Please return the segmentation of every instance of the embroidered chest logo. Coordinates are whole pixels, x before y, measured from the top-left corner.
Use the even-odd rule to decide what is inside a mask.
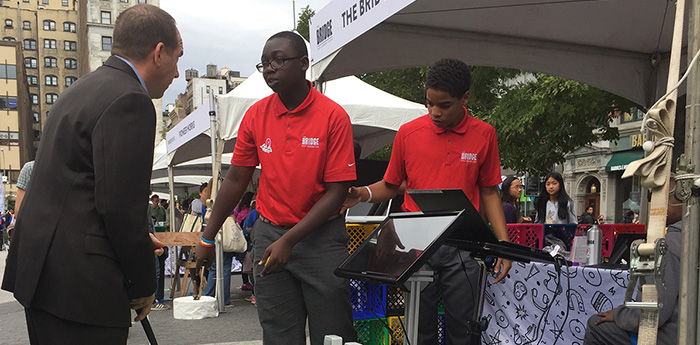
[[[260,146],[261,150],[266,153],[272,153],[271,140],[270,138],[267,138],[264,144]]]
[[[460,161],[466,163],[476,163],[477,161],[477,154],[475,153],[468,153],[462,152]]]
[[[319,138],[310,138],[305,136],[303,137],[302,138],[301,147],[308,148],[319,148]]]

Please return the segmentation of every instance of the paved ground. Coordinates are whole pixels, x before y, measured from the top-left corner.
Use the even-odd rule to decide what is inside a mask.
[[[258,320],[256,307],[243,299],[251,294],[236,288],[241,285],[240,275],[233,275],[231,287],[233,307],[228,308],[217,318],[198,320],[174,320],[172,309],[164,311],[152,311],[149,318],[159,344],[182,344],[255,345],[262,344],[262,332]],[[7,291],[0,291],[0,345],[16,345],[29,343],[27,333],[24,312],[22,307]],[[149,344],[140,324],[135,324],[130,330],[128,345],[134,345]],[[4,270],[6,251],[1,251],[0,256],[0,276]],[[170,280],[166,278],[166,286],[170,286]],[[172,306],[170,300],[165,303]],[[168,290],[165,296],[169,296]]]

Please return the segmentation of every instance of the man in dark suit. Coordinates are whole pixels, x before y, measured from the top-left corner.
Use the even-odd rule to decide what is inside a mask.
[[[178,77],[177,62],[182,53],[182,42],[174,20],[168,13],[152,5],[137,5],[124,11],[115,22],[112,56],[97,70],[82,77],[61,95],[48,116],[35,162],[32,179],[21,208],[22,218],[17,222],[1,288],[14,292],[14,296],[25,308],[29,337],[32,344],[125,344],[131,322],[130,309],[141,310],[134,321],[142,320],[150,311],[156,287],[153,247],[163,246],[148,235],[146,209],[152,163],[156,113],[151,99],[161,97],[174,78]]]

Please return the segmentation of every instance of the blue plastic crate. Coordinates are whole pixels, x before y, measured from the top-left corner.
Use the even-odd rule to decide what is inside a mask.
[[[386,286],[355,280],[350,280],[351,292],[351,300],[353,312],[353,318],[356,320],[378,318],[384,318],[386,314]]]

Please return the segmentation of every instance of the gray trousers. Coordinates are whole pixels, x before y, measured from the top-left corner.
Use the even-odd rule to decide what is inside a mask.
[[[289,228],[266,223],[258,219],[253,227],[255,292],[259,318],[263,331],[263,343],[273,345],[279,344],[306,345],[305,327],[308,318],[311,345],[322,345],[324,335],[331,334],[341,336],[345,342],[356,341],[356,333],[353,326],[352,307],[350,301],[350,289],[348,279],[340,278],[334,275],[333,271],[348,255],[347,242],[349,238],[343,218],[339,217],[325,223],[293,247],[290,260],[282,269],[261,277],[260,273],[264,267],[256,264],[261,260],[266,248],[284,234]]]
[[[479,290],[480,267],[476,261],[470,258],[468,252],[448,246],[442,246],[429,260],[424,269],[434,271],[434,281],[427,285],[421,292],[420,300],[419,333],[419,345],[431,345],[438,344],[438,291],[442,292],[445,314],[445,344],[450,345],[463,344],[470,344],[469,321],[474,319],[474,311],[477,305]],[[461,266],[464,260],[464,268]]]
[[[588,319],[586,332],[583,344],[586,345],[631,345],[630,334],[629,332],[617,326],[615,322],[605,322],[595,326],[595,323],[602,318],[594,314]]]

